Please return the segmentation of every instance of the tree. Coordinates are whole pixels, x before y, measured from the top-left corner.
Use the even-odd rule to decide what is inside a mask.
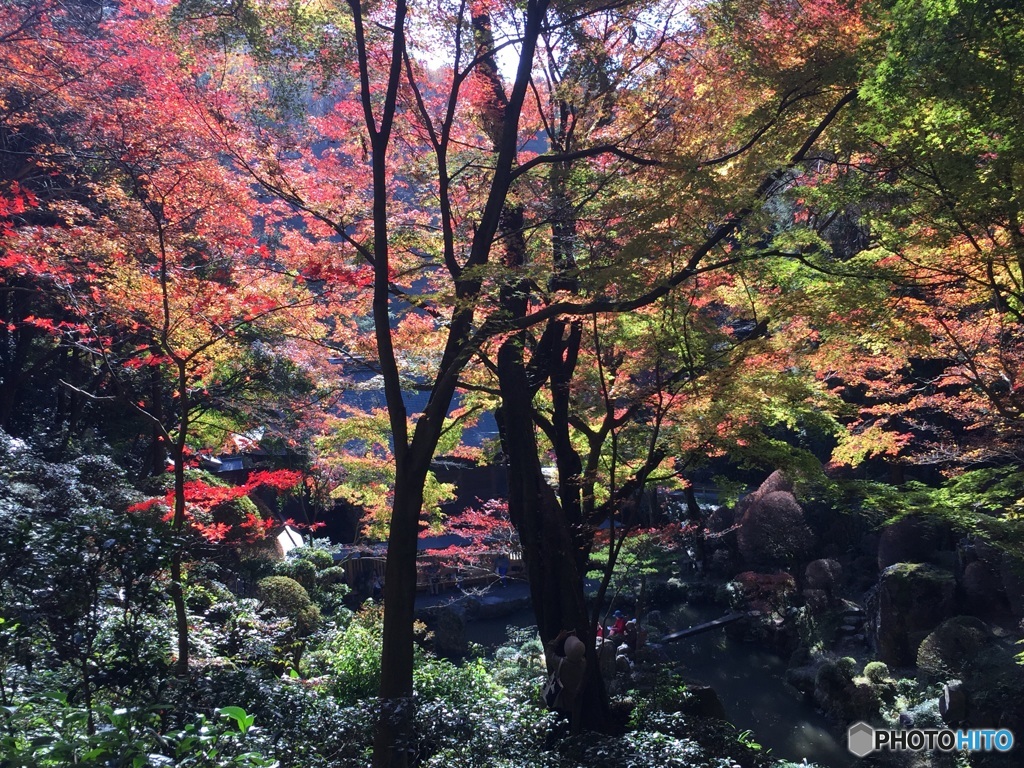
[[[500,425],[510,472],[510,514],[522,541],[541,635],[547,640],[569,625],[591,646],[598,605],[588,611],[582,588],[596,527],[606,520],[634,526],[636,497],[655,478],[687,416],[696,421],[715,396],[731,390],[736,397],[710,409],[706,426],[676,443],[691,446],[681,465],[722,444],[724,435],[750,426],[730,417],[729,407],[752,410],[741,383],[757,379],[738,362],[757,359],[769,370],[778,362],[752,344],[765,333],[753,299],[720,305],[723,286],[743,280],[739,267],[749,260],[790,253],[763,245],[766,205],[785,186],[786,176],[808,159],[816,141],[853,94],[838,90],[858,25],[848,9],[817,7],[793,20],[785,9],[739,6],[733,18],[715,19],[713,7],[673,43],[655,33],[637,47],[615,33],[636,22],[630,8],[604,14],[608,59],[587,70],[579,61],[595,59],[590,50],[573,48],[572,22],[562,31],[569,40],[547,40],[553,118],[545,124],[550,144],[563,152],[524,163],[550,162],[547,207],[553,267],[544,290],[530,254],[513,252],[514,232],[505,233],[506,262],[517,268],[506,289],[503,306],[525,329],[503,339],[493,365],[501,390]],[[690,317],[693,329],[673,351],[656,329],[647,356],[633,352],[642,334],[619,346],[609,337],[602,339],[596,314],[632,312],[652,320],[647,332]],[[604,695],[592,651],[587,692],[575,726],[602,727]],[[706,86],[709,71],[727,81],[726,66],[743,56],[752,67],[733,81],[742,97],[725,108]],[[755,18],[774,34],[791,36],[790,46],[777,60],[745,35]],[[586,387],[577,382],[589,356],[597,415],[587,420]],[[549,488],[540,458],[545,448],[554,452],[558,484]],[[747,333],[732,333],[727,325],[746,322],[751,309],[754,318]],[[610,536],[609,574],[623,540]],[[544,333],[533,337],[524,327],[545,320]],[[724,210],[735,211],[709,233],[708,221],[720,220]],[[593,332],[584,344],[590,324],[576,319],[594,313]],[[636,367],[622,365],[627,350],[637,358]],[[548,390],[540,409],[533,401],[544,387]],[[630,446],[629,430],[646,436]],[[642,75],[648,66],[657,73],[648,82]],[[667,85],[674,101],[660,101]],[[564,94],[585,94],[578,104]],[[538,442],[535,425],[543,431],[546,442]],[[720,174],[719,164],[735,166]]]
[[[1004,540],[1012,531],[1000,529],[1017,481],[1020,432],[1021,291],[1024,237],[1020,215],[1021,134],[1019,124],[1023,16],[1016,4],[1000,2],[889,2],[875,9],[877,33],[864,66],[863,99],[849,117],[852,129],[844,148],[802,197],[809,218],[821,222],[847,217],[847,230],[859,232],[857,253],[839,254],[814,262],[828,272],[838,272],[875,282],[876,310],[861,309],[860,332],[831,347],[831,381],[858,410],[834,458],[837,465],[856,465],[880,456],[891,464],[897,482],[912,476],[948,486],[935,493],[923,491],[914,504],[944,515],[966,528],[981,530]],[[956,502],[969,487],[984,511],[976,516]]]
[[[569,382],[582,327],[571,318],[643,308],[711,268],[704,259],[725,254],[745,223],[792,167],[805,161],[819,136],[854,95],[824,82],[811,54],[836,49],[828,34],[813,35],[787,74],[805,87],[781,86],[768,105],[741,109],[741,117],[758,126],[741,144],[700,140],[709,133],[699,122],[724,105],[697,63],[690,67],[683,43],[660,55],[667,30],[650,30],[644,19],[672,5],[627,9],[597,5],[572,14],[543,0],[521,6],[449,4],[431,8],[429,26],[405,0],[372,8],[354,0],[347,8],[310,8],[281,3],[183,3],[178,17],[195,34],[235,41],[252,66],[272,88],[252,93],[225,110],[224,144],[258,181],[304,216],[306,235],[333,251],[335,263],[363,261],[372,269],[373,363],[380,372],[386,396],[396,482],[390,513],[381,689],[382,710],[375,749],[376,765],[407,761],[403,747],[412,683],[412,631],[416,546],[430,461],[442,435],[461,374],[490,339],[497,344],[505,423],[520,431],[506,434],[506,450],[531,463],[520,487],[531,501],[509,500],[517,510],[533,509],[547,486],[539,480],[529,395],[537,386],[523,383],[525,329],[542,324],[552,357],[540,381]],[[623,223],[624,233],[587,265],[572,261],[574,211],[568,210],[574,162],[586,160],[598,193],[603,183],[642,181],[647,194],[634,200]],[[605,85],[601,71],[540,82],[538,52],[554,57],[559,45],[571,45],[575,58],[563,73],[586,62],[586,50],[603,50],[601,67],[614,69],[625,56],[624,76]],[[557,247],[530,252],[529,237],[537,225],[522,202],[537,179],[545,179],[553,194],[546,200]],[[598,115],[575,141],[572,90],[588,82],[598,85],[583,100]],[[669,73],[677,73],[680,92],[697,94],[693,113],[675,107],[655,90]],[[412,380],[431,393],[423,412],[411,422],[403,390]],[[529,144],[543,128],[548,103],[555,106],[548,150],[536,153]],[[408,355],[400,343],[410,327],[437,352]],[[507,83],[497,68],[497,51],[511,48],[519,57]],[[781,7],[773,9],[776,38],[793,35]],[[430,69],[418,60],[417,50],[433,50],[443,64]],[[759,94],[760,80],[735,77],[744,93]],[[544,528],[529,519],[519,532],[536,539]],[[571,290],[576,272],[595,278],[585,289]],[[759,140],[774,151],[756,155],[745,151]],[[694,176],[673,174],[688,161],[699,169]],[[684,26],[679,15],[669,13],[671,33]],[[298,86],[294,73],[310,76],[314,86]],[[708,193],[681,203],[686,188]],[[300,113],[314,103],[318,115],[309,121]],[[579,567],[566,583],[581,585]],[[626,172],[628,168],[649,169],[646,177]],[[548,532],[560,539],[568,530],[560,526]],[[713,51],[716,38],[697,39]],[[281,50],[298,54],[282,64]],[[245,94],[244,83],[235,80],[232,89]],[[581,609],[573,623],[588,625]],[[680,152],[679,135],[691,139]],[[760,17],[747,7],[748,23]],[[666,203],[643,209],[660,196]]]
[[[314,304],[298,265],[284,248],[273,249],[260,239],[256,217],[262,212],[265,224],[273,224],[273,211],[262,207],[243,177],[222,160],[208,127],[215,119],[185,59],[175,51],[157,6],[143,2],[124,5],[96,29],[99,42],[80,59],[81,79],[61,85],[77,120],[63,129],[71,158],[62,158],[61,173],[89,175],[79,196],[54,198],[38,205],[43,221],[9,232],[8,269],[41,271],[49,296],[73,322],[37,317],[34,323],[85,355],[95,371],[90,387],[64,384],[85,398],[115,400],[152,426],[154,434],[154,470],[161,473],[168,455],[174,472],[172,531],[180,536],[185,527],[189,501],[185,477],[194,422],[204,414],[265,386],[256,369],[270,344],[313,323],[307,311]],[[171,559],[171,596],[176,608],[179,671],[188,668],[188,622],[182,591],[183,544],[179,541]]]

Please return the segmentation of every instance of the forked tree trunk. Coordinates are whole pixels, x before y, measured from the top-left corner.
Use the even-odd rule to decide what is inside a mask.
[[[522,358],[522,338],[512,338],[503,345],[498,355],[498,372],[502,398],[498,419],[503,448],[508,464],[510,518],[519,533],[534,611],[542,641],[547,644],[563,629],[574,629],[587,648],[587,670],[572,718],[572,730],[605,730],[608,724],[607,693],[601,677],[595,649],[595,632],[588,619],[583,582],[586,554],[580,547],[567,521],[556,494],[542,474],[532,412],[533,393]]]

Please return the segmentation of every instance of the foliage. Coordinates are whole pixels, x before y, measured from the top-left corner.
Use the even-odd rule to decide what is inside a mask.
[[[317,649],[309,654],[308,661],[310,676],[326,676],[327,690],[340,701],[352,702],[373,697],[379,683],[380,665],[379,651],[382,640],[382,611],[379,607],[368,604],[358,611],[344,630],[335,633]]]
[[[320,610],[313,603],[304,587],[296,581],[284,576],[270,576],[258,582],[259,595],[264,604],[276,612],[293,620],[299,637],[306,636],[315,630],[320,621]]]
[[[0,747],[5,755],[3,765],[12,768],[43,768],[72,765],[137,768],[163,766],[182,768],[274,768],[278,762],[249,749],[250,735],[256,735],[258,729],[253,727],[254,718],[239,707],[223,707],[214,720],[201,715],[179,729],[163,730],[160,716],[155,709],[115,709],[105,704],[98,708],[98,727],[92,728],[94,713],[70,704],[63,693],[50,692],[31,699],[19,701],[11,708],[6,730],[0,737]]]
[[[304,587],[323,615],[345,623],[350,614],[343,601],[350,592],[348,585],[344,583],[345,571],[342,566],[335,566],[333,554],[327,549],[311,545],[296,548],[290,551],[287,559],[277,564],[275,568],[277,574],[292,578]]]
[[[157,522],[126,511],[140,496],[127,485],[123,471],[103,456],[92,456],[59,465],[41,460],[27,444],[0,433],[0,592],[4,620],[16,623],[13,659],[25,668],[66,666],[75,679],[69,690],[73,702],[89,707],[96,687],[122,688],[125,693],[149,686],[152,676],[164,672],[167,660],[161,637],[166,631],[160,575],[165,563],[166,530]]]

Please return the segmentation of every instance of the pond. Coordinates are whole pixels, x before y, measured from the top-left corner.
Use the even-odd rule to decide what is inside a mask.
[[[712,686],[722,701],[730,720],[740,731],[751,730],[753,739],[770,749],[772,757],[800,762],[805,758],[825,768],[848,768],[854,764],[854,759],[834,730],[834,726],[785,681],[786,661],[775,654],[750,644],[728,639],[721,628],[709,632],[666,644],[664,649],[671,659],[684,667],[690,680]],[[531,609],[523,609],[503,617],[470,622],[466,628],[467,639],[491,650],[506,641],[507,626],[526,627],[536,623]],[[722,609],[679,606],[665,613],[674,628],[682,629],[722,616]]]
[[[669,657],[683,666],[689,679],[711,686],[718,694],[732,723],[739,729],[753,731],[752,738],[771,750],[772,756],[799,762],[805,758],[825,768],[846,768],[855,762],[836,733],[834,725],[785,681],[786,660],[776,654],[751,644],[729,639],[723,630],[719,629],[666,644],[665,649]],[[666,614],[673,627],[681,629],[708,621],[722,615],[722,609],[679,606]]]

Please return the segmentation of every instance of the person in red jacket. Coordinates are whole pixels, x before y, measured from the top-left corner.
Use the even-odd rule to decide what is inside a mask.
[[[617,610],[612,614],[615,620],[609,632],[609,636],[620,636],[624,634],[627,621],[625,614],[621,610]]]

